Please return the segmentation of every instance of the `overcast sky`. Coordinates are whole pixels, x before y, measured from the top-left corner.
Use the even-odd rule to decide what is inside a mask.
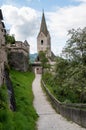
[[[81,27],[82,28],[86,26],[86,0],[0,0],[0,6],[3,12],[4,20],[6,27],[7,30],[10,29],[10,34],[14,34],[16,39],[16,40],[20,40],[22,41],[27,40],[30,45],[30,53],[35,53],[37,50],[37,36],[39,31],[42,14],[42,10],[44,9],[47,26],[51,36],[51,40],[52,50],[56,55],[60,55],[62,48],[66,45],[66,41],[68,40],[67,31],[73,28],[77,28]]]

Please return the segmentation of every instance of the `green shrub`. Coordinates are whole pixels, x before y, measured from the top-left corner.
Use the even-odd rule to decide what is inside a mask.
[[[66,104],[70,104],[72,102],[68,99],[67,99],[63,102]]]

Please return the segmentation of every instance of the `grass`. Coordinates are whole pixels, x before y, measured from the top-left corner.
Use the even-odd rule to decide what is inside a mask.
[[[0,87],[0,110],[7,108],[8,100],[8,98],[7,89],[5,85],[4,85]]]
[[[36,128],[36,122],[38,115],[37,115],[35,110],[33,106],[33,99],[34,99],[32,91],[32,83],[34,78],[34,74],[31,72],[20,72],[13,70],[11,70],[10,75],[10,77],[12,81],[14,90],[16,105],[16,110],[17,111],[13,112],[7,107],[3,109],[0,110],[0,130],[35,130]],[[7,104],[6,102],[5,104]]]

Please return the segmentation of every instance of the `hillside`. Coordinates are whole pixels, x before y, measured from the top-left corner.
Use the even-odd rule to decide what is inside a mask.
[[[33,63],[37,57],[38,54],[36,53],[32,54],[30,54],[30,63]]]

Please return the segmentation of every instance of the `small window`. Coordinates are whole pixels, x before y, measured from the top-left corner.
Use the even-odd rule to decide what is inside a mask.
[[[41,40],[41,45],[43,45],[43,40]]]

